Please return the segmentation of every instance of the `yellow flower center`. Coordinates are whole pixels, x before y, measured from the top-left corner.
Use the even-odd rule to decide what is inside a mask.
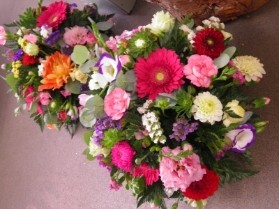
[[[214,41],[211,39],[207,39],[207,44],[210,46],[214,45]]]
[[[164,73],[160,72],[159,71],[156,75],[156,79],[159,81],[160,81],[164,80],[165,76]]]

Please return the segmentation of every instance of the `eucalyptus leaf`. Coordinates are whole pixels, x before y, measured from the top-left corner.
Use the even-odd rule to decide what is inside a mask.
[[[102,31],[106,31],[112,28],[113,27],[113,23],[111,22],[106,21],[102,22],[99,22],[96,24],[99,30]]]
[[[65,89],[71,93],[76,94],[80,94],[81,90],[81,83],[78,81],[70,81],[65,85]]]
[[[94,112],[86,108],[85,108],[81,110],[80,114],[80,118],[79,118],[82,125],[89,128],[93,128],[92,127],[95,123],[97,118],[95,116]]]
[[[85,144],[86,144],[88,147],[91,140],[92,134],[93,136],[93,131],[88,131],[86,132],[85,132],[83,136]]]
[[[236,51],[236,47],[232,46],[227,48],[226,48],[223,53],[227,54],[230,58],[234,55]]]
[[[80,45],[76,45],[73,50],[73,53],[71,54],[71,58],[75,63],[80,65],[84,63],[85,63],[85,61],[89,59],[90,55],[89,51],[88,50],[85,46]]]
[[[96,62],[97,61],[92,60],[88,60],[88,61],[81,65],[79,69],[80,69],[81,72],[86,73],[90,73],[91,71],[91,67],[95,66]]]
[[[44,122],[48,124],[56,124],[57,122],[57,116],[49,113],[47,114],[45,114],[44,117]]]
[[[118,75],[115,82],[116,86],[126,90],[128,86],[128,82],[125,75],[124,75],[122,71],[118,74]]]
[[[214,60],[214,63],[218,68],[219,69],[224,67],[228,64],[230,60],[230,56],[228,54],[222,53],[219,57]]]
[[[8,74],[5,79],[7,84],[8,84],[11,89],[16,93],[17,91],[16,85],[18,81],[17,77],[16,79],[13,74]]]
[[[136,78],[135,74],[133,70],[129,70],[131,71],[126,72],[125,76],[126,76],[128,87],[127,86],[127,91],[133,91],[135,90]]]
[[[99,118],[103,117],[104,113],[104,100],[98,95],[94,95],[94,96],[88,99],[85,105],[85,109],[87,109],[92,112],[92,115],[93,113],[95,118]]]

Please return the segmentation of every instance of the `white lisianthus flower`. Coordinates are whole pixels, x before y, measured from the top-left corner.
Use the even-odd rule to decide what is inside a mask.
[[[30,56],[34,56],[38,55],[39,51],[39,49],[38,45],[31,43],[27,43],[25,47],[23,48],[24,52]]]
[[[89,82],[89,89],[92,90],[97,90],[103,88],[105,88],[106,84],[107,86],[108,81],[102,74],[98,73],[93,73],[91,76],[91,80]]]
[[[193,114],[195,119],[200,121],[204,123],[209,122],[212,126],[215,122],[223,120],[222,119],[223,112],[222,108],[223,108],[222,104],[218,98],[210,93],[211,92],[202,92],[204,93],[200,93],[195,97],[191,111]]]
[[[247,56],[238,56],[232,60],[234,65],[245,78],[245,80],[249,82],[252,81],[258,81],[264,76],[262,75],[266,73],[263,67],[263,64],[255,57],[245,55]]]
[[[235,100],[230,101],[232,102],[227,103],[226,108],[228,108],[228,111],[230,111],[239,116],[239,118],[235,118],[230,116],[228,113],[224,112],[223,119],[223,124],[227,127],[232,124],[235,123],[239,123],[243,121],[245,114],[245,110],[239,105],[239,101]]]
[[[172,29],[174,25],[175,21],[175,19],[171,16],[169,12],[160,11],[155,14],[154,15],[151,22],[147,27],[151,29],[151,32],[157,35],[159,35]]]

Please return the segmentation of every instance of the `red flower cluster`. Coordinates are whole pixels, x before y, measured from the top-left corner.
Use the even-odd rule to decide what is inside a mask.
[[[197,33],[194,39],[194,48],[199,55],[206,55],[214,59],[220,56],[220,54],[224,51],[225,47],[224,42],[224,37],[222,33],[218,30],[211,28],[207,28],[202,30]]]
[[[219,184],[219,177],[215,172],[204,167],[206,169],[206,173],[200,181],[198,181],[191,183],[189,187],[183,192],[184,196],[194,200],[202,200],[206,199],[210,196],[211,196],[217,191]]]
[[[146,185],[149,186],[153,184],[153,183],[158,181],[159,179],[159,169],[153,168],[148,165],[149,164],[143,163],[139,166],[135,167],[134,172],[131,174],[135,177],[138,177],[143,176],[145,180]]]
[[[24,65],[28,65],[26,66],[35,64],[39,61],[38,57],[30,56],[26,54],[25,53],[22,60],[22,64]]]

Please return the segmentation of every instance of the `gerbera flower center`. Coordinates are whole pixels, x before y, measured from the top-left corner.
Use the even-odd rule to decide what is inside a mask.
[[[57,21],[58,17],[56,15],[52,17],[51,18],[51,22],[53,23]]]
[[[159,82],[160,81],[164,80],[165,76],[166,75],[162,72],[157,72],[156,74],[156,78]]]

